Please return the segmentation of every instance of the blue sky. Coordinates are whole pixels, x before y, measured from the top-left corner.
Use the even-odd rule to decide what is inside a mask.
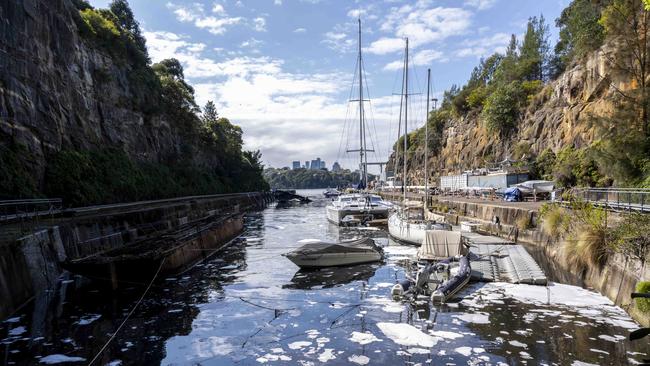
[[[216,103],[220,114],[243,128],[247,149],[261,149],[266,164],[276,167],[290,166],[292,160],[310,160],[319,156],[329,165],[338,159],[344,167],[356,168],[356,155],[345,155],[346,148],[356,148],[355,110],[346,102],[350,94],[356,58],[357,17],[361,15],[365,70],[371,99],[369,144],[377,151],[369,160],[385,161],[397,134],[397,110],[399,106],[399,77],[405,37],[410,37],[413,93],[426,90],[426,68],[432,68],[433,88],[437,96],[453,84],[463,84],[481,57],[504,49],[511,34],[522,35],[529,16],[543,14],[551,26],[553,46],[557,33],[553,23],[569,0],[468,0],[446,1],[424,0],[415,1],[397,0],[360,1],[324,0],[241,0],[169,1],[129,0],[144,32],[153,62],[174,56],[184,64],[186,78],[195,87],[197,101],[201,106],[209,99]],[[415,96],[411,108],[408,128],[421,126],[424,118],[423,97]],[[106,7],[109,0],[90,0],[94,7]]]

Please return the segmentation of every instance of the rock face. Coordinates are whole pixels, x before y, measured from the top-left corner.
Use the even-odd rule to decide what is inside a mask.
[[[514,147],[521,143],[530,146],[530,153],[537,154],[548,148],[556,152],[565,146],[572,145],[578,148],[587,146],[597,139],[598,127],[592,117],[606,114],[612,110],[617,91],[614,87],[625,90],[627,79],[622,75],[615,74],[608,65],[606,54],[612,51],[607,45],[566,71],[558,78],[544,87],[533,99],[526,110],[522,111],[517,130],[512,132],[508,138],[502,138],[489,133],[482,125],[479,114],[475,111],[465,116],[453,120],[445,126],[439,154],[434,156],[430,153],[429,167],[431,177],[458,173],[463,170],[482,167],[489,162],[500,161],[508,157],[518,159],[514,154]],[[409,180],[417,182],[423,182],[424,146],[418,146],[415,156],[409,158]],[[402,163],[401,156],[398,160],[399,167]],[[391,165],[395,158],[394,154],[391,158]]]
[[[145,114],[133,103],[134,93],[130,84],[130,66],[117,62],[107,54],[87,43],[79,34],[75,21],[77,10],[70,0],[2,0],[0,4],[0,150],[10,144],[25,145],[27,162],[38,177],[42,178],[48,156],[64,148],[83,149],[118,147],[137,160],[162,161],[176,155],[184,142],[179,129],[171,119],[163,114]]]

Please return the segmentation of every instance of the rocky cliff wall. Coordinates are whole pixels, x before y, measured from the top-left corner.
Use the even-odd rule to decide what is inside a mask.
[[[142,161],[164,161],[177,155],[183,144],[192,145],[197,136],[182,137],[182,132],[173,119],[161,113],[145,113],[134,101],[136,97],[132,81],[134,69],[127,63],[121,62],[81,37],[75,21],[78,11],[70,0],[2,0],[0,4],[0,154],[14,146],[21,146],[22,163],[27,165],[41,184],[48,157],[62,149],[84,150],[111,147],[123,149],[132,158]],[[208,159],[200,163],[214,164],[213,157],[199,152],[194,159]]]
[[[439,154],[430,157],[430,176],[454,174],[464,170],[483,167],[490,162],[501,161],[506,158],[519,159],[515,154],[515,147],[519,144],[529,147],[532,154],[537,155],[548,147],[555,152],[570,144],[577,148],[586,147],[597,139],[599,127],[592,117],[606,114],[614,108],[614,101],[618,95],[616,88],[625,90],[629,79],[612,71],[609,66],[607,54],[611,53],[611,46],[606,46],[593,53],[561,74],[557,79],[547,84],[538,94],[534,96],[525,110],[521,111],[518,127],[505,139],[487,131],[483,125],[479,113],[474,111],[465,116],[454,118],[444,128],[441,147],[429,147],[433,150],[440,150]],[[418,146],[414,157],[409,162],[409,178],[418,182],[423,182],[424,146]],[[389,160],[395,161],[394,154]],[[400,157],[397,162],[402,165]]]

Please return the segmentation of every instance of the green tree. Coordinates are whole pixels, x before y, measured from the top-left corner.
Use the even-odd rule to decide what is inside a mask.
[[[648,81],[650,73],[650,12],[644,8],[644,3],[640,0],[614,0],[603,12],[600,22],[605,28],[607,35],[613,39],[619,45],[611,55],[607,55],[610,62],[616,70],[630,76],[633,82],[630,90],[624,91],[615,87],[622,97],[629,103],[630,107],[637,111],[642,131],[646,139],[650,138],[650,130],[648,125],[649,115],[650,93]],[[636,122],[632,119],[631,123]]]
[[[603,26],[599,22],[603,8],[611,1],[609,0],[574,0],[568,7],[563,10],[561,14],[556,20],[556,25],[559,29],[559,40],[555,47],[556,67],[555,73],[557,74],[565,69],[572,60],[584,57],[587,53],[597,49],[602,45],[605,37],[605,31]]]
[[[525,35],[522,43],[519,49],[519,56],[518,65],[520,78],[527,80],[545,80],[545,73],[549,57],[549,48],[548,39],[549,29],[542,14],[539,18],[535,17],[529,18]]]
[[[146,45],[146,41],[141,32],[139,24],[135,18],[133,13],[127,0],[113,0],[109,6],[110,11],[114,14],[121,28],[126,31],[130,35],[138,50],[144,57],[147,63],[149,62],[148,52]]]
[[[488,131],[504,136],[509,134],[514,130],[517,125],[519,114],[521,91],[521,87],[519,82],[515,81],[506,85],[498,86],[492,94],[486,99],[481,116]]]

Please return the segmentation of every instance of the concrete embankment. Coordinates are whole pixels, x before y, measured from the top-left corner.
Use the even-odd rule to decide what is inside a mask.
[[[483,230],[523,245],[543,269],[550,280],[594,289],[607,297],[627,311],[636,321],[645,326],[650,326],[650,315],[639,310],[630,296],[638,282],[650,280],[650,271],[642,262],[617,253],[608,256],[607,260],[601,266],[582,266],[574,264],[565,253],[565,241],[559,241],[544,234],[538,227],[540,202],[525,202],[517,203],[439,196],[431,197],[433,207],[438,208],[437,213],[444,215],[450,223],[457,225],[464,221],[472,221],[480,223]],[[385,198],[398,200],[398,195],[386,194]],[[421,199],[421,195],[411,194],[409,199]],[[526,221],[530,226],[525,229],[520,228]],[[497,216],[499,224],[495,223]]]
[[[0,319],[5,318],[36,295],[53,288],[64,271],[62,264],[120,248],[126,248],[135,243],[141,243],[165,233],[175,233],[195,221],[208,220],[234,214],[232,219],[224,220],[217,225],[207,225],[205,230],[195,232],[191,235],[175,237],[177,245],[170,250],[166,266],[173,270],[179,270],[200,259],[240,232],[242,228],[241,214],[250,210],[261,209],[274,198],[269,193],[245,193],[237,194],[185,197],[172,199],[80,208],[62,211],[48,217],[40,219],[37,224],[30,218],[33,227],[30,233],[29,223],[20,222],[20,230],[16,230],[17,222],[0,222],[0,230],[4,233],[15,231],[22,234],[4,235],[0,245],[0,299]]]

